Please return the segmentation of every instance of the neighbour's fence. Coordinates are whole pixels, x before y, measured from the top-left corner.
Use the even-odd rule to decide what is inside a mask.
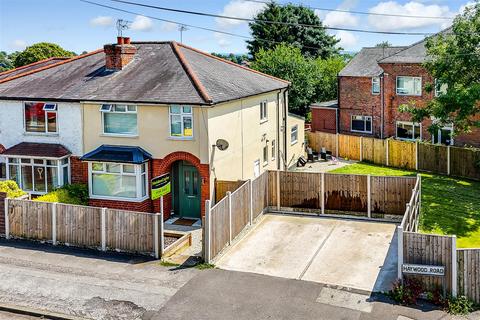
[[[355,160],[371,162],[376,164],[408,169],[432,172],[442,174],[475,179],[480,179],[480,149],[470,148],[465,148],[432,144],[424,142],[414,142],[391,139],[379,139],[348,135],[319,132],[307,132],[309,144],[315,151],[319,151],[324,148],[339,157]]]
[[[54,245],[59,244],[100,249],[104,251],[109,250],[155,255],[158,259],[163,251],[163,222],[160,214],[154,214],[85,206],[25,200],[6,199],[4,204],[5,212],[5,234],[7,239],[11,237],[43,241],[51,241]]]
[[[458,264],[457,268],[458,276],[458,294],[463,295],[469,298],[477,303],[480,303],[480,249],[457,249],[457,258]]]
[[[242,232],[248,225],[252,225],[259,216],[265,212],[268,206],[268,173],[267,171],[253,180],[249,180],[245,182],[238,188],[232,192],[228,191],[225,197],[212,206],[209,199],[206,203],[205,225],[204,236],[204,258],[207,263],[211,263],[225,247],[229,246]]]
[[[273,211],[297,211],[321,214],[344,214],[360,216],[371,218],[382,218],[403,215],[417,180],[415,177],[394,177],[363,175],[339,174],[301,172],[271,171],[269,175],[269,182],[270,198],[269,205]]]
[[[245,181],[235,181],[219,180],[215,180],[215,201],[217,202],[221,200],[222,198],[226,196],[227,192],[231,192],[235,190],[241,186]]]
[[[0,235],[3,234],[5,234],[5,212],[4,214],[5,208],[4,202],[7,195],[7,194],[3,192],[0,192]]]

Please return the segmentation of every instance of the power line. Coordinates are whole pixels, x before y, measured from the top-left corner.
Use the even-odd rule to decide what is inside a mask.
[[[310,28],[318,28],[337,31],[345,31],[361,33],[383,34],[396,35],[426,36],[436,34],[429,32],[408,32],[386,31],[369,30],[348,28],[342,28],[323,26],[316,25],[312,24],[296,23],[276,21],[258,19],[248,18],[244,18],[214,14],[203,12],[170,8],[151,5],[130,1],[121,0],[109,0],[114,2],[126,4],[154,9],[165,11],[209,17],[217,18],[240,21],[245,22],[261,22],[271,24],[275,24],[291,26],[298,26]]]
[[[453,17],[427,16],[410,15],[396,14],[377,13],[371,12],[353,11],[349,10],[335,9],[317,7],[309,6],[305,6],[305,7],[316,10],[325,11],[336,12],[349,13],[361,15],[387,16],[394,17],[412,18],[435,19],[452,20],[455,18]],[[242,1],[249,2],[269,4],[271,3],[271,1],[253,0],[244,0]]]

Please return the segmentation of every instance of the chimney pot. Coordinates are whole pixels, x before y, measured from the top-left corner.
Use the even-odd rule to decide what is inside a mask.
[[[125,37],[123,38],[124,44],[130,44],[131,42],[130,37]]]
[[[121,45],[124,44],[124,38],[119,36],[118,38],[117,36],[117,44]]]

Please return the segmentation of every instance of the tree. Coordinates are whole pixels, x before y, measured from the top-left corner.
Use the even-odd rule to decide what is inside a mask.
[[[300,49],[302,54],[307,57],[319,57],[326,58],[339,52],[340,48],[335,47],[340,41],[333,36],[327,34],[319,18],[312,9],[302,6],[292,4],[284,5],[279,5],[272,1],[255,17],[256,21],[249,24],[253,40],[247,41],[250,55],[255,58],[262,48],[266,50],[273,49],[280,43],[285,43],[296,47]],[[296,25],[276,24],[269,23],[264,21],[270,21],[299,24],[307,24],[317,26],[315,27],[308,27]]]
[[[42,43],[38,43],[28,47],[22,52],[18,55],[14,61],[15,68],[32,63],[45,59],[52,57],[71,57],[75,55],[75,53],[65,50],[56,44],[43,42]]]
[[[436,89],[442,89],[440,94],[424,106],[417,106],[413,102],[401,106],[399,110],[411,113],[414,121],[420,122],[424,119],[434,117],[435,121],[429,129],[430,132],[436,132],[439,128],[452,123],[454,127],[454,135],[471,132],[472,127],[480,127],[480,35],[480,4],[477,0],[472,6],[466,8],[465,12],[455,18],[451,29],[429,38],[426,42],[427,53],[429,58],[423,65],[436,81],[425,86],[427,92]]]
[[[381,42],[376,44],[375,47],[385,48],[390,47],[392,47],[392,44],[388,41],[383,41]]]
[[[345,66],[347,62],[343,56],[336,56],[326,59],[322,59],[318,58],[314,61],[317,69],[315,74],[317,78],[316,91],[315,102],[326,101],[336,99],[338,94],[338,74]]]
[[[0,51],[0,72],[6,71],[13,68],[13,63],[9,58],[8,54],[4,51]]]
[[[212,53],[212,55],[218,57],[235,63],[240,64],[245,61],[249,61],[249,58],[247,54],[236,54],[232,53],[228,54],[214,53]]]

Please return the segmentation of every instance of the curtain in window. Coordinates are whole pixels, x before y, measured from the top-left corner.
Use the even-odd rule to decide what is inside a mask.
[[[137,114],[125,113],[104,113],[104,133],[121,134],[137,134]]]
[[[25,103],[25,116],[26,132],[46,132],[45,116],[45,112],[43,110],[44,103]]]

